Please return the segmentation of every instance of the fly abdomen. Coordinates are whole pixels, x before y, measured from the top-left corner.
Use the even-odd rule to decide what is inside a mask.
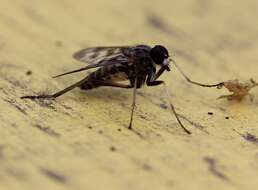
[[[102,81],[123,81],[128,79],[128,73],[124,72],[126,71],[126,68],[121,66],[117,66],[113,65],[114,66],[109,66],[103,67],[99,69],[94,72],[90,73],[87,77],[87,81],[80,85],[79,87],[84,90],[87,90],[99,87],[103,85],[101,82]]]
[[[126,72],[126,67],[122,66],[119,66],[113,65],[111,66],[107,66],[99,69],[93,73],[90,74],[89,77],[90,80],[104,80],[113,81],[120,81],[127,80],[128,78],[128,74]]]
[[[94,72],[90,73],[87,77],[87,82],[86,80],[83,84],[82,83],[79,87],[84,90],[87,90],[95,88],[100,86],[101,85],[97,82],[102,80],[103,70],[103,68],[101,68],[99,69]]]
[[[87,78],[89,78],[87,79],[92,81],[97,80],[103,80],[103,79],[111,74],[113,73],[111,72],[115,72],[113,71],[117,69],[113,66],[114,67],[108,66],[100,68],[94,72],[90,73]]]

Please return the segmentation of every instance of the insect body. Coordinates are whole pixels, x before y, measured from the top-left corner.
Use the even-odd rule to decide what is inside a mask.
[[[86,67],[73,71],[62,74],[54,77],[59,77],[64,75],[89,69],[91,68],[100,67],[99,69],[92,73],[88,75],[85,79],[87,79],[83,84],[79,85],[80,88],[85,89],[90,89],[95,87],[104,86],[114,86],[120,87],[120,85],[127,88],[134,88],[134,83],[137,77],[137,83],[136,87],[139,88],[146,82],[147,85],[153,85],[153,81],[157,85],[156,79],[166,70],[170,71],[168,57],[168,51],[162,46],[155,46],[154,48],[144,45],[137,45],[139,46],[121,47],[101,47],[89,48],[82,50],[78,52],[73,55],[74,58],[84,62],[90,63],[90,65]],[[114,82],[120,81],[124,81],[129,79],[129,85],[125,86]],[[161,70],[159,76],[156,75],[156,65],[161,65]]]
[[[97,70],[91,73],[83,79],[76,83],[58,92],[51,95],[25,96],[21,98],[38,99],[54,99],[75,88],[78,87],[84,90],[92,89],[97,87],[106,86],[122,88],[133,88],[133,99],[129,129],[132,129],[133,114],[134,112],[136,96],[136,90],[145,84],[148,86],[155,86],[163,84],[166,90],[165,82],[157,79],[163,74],[164,71],[170,71],[169,58],[169,54],[166,48],[160,45],[157,45],[152,48],[146,45],[139,45],[135,46],[111,47],[94,47],[81,50],[73,55],[74,58],[80,61],[88,63],[88,66],[56,76],[54,78],[77,72],[94,68],[98,68]],[[170,103],[171,109],[175,115],[180,125],[186,133],[190,134],[191,132],[186,129],[181,122],[176,112],[172,103]],[[184,75],[187,81],[202,86],[209,87],[218,86],[216,85],[204,85],[192,81]],[[128,81],[128,84],[121,83],[120,81]],[[155,70],[157,66],[159,66],[159,70]]]
[[[141,45],[142,46],[128,47],[124,47],[117,49],[109,48],[111,49],[99,49],[95,48],[95,50],[101,54],[101,51],[107,51],[110,56],[108,59],[108,55],[102,60],[97,60],[99,64],[107,64],[87,76],[87,81],[80,86],[83,89],[89,89],[100,86],[104,86],[111,83],[115,85],[114,81],[115,82],[129,80],[129,84],[126,88],[130,88],[134,87],[134,83],[137,77],[137,82],[136,87],[139,88],[146,82],[148,86],[153,82],[155,78],[156,68],[155,64],[150,56],[151,48],[147,46]],[[79,56],[86,53],[90,50],[87,49],[75,54],[74,57],[80,60],[82,59],[85,60],[84,56],[83,58]],[[161,46],[157,46],[156,48],[160,48],[161,52],[163,50]],[[168,57],[168,53],[164,56]],[[115,63],[110,65],[109,63]],[[103,84],[102,81],[106,81]],[[164,63],[161,62],[160,65]],[[93,56],[97,56],[92,54]]]

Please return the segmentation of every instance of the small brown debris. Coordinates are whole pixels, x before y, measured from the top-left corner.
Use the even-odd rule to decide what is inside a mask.
[[[209,115],[213,115],[213,112],[208,112]]]
[[[26,72],[26,76],[27,74],[28,76],[32,74],[32,72],[33,71],[29,70]]]
[[[115,150],[116,152],[116,148],[113,146],[111,146],[110,149],[110,151],[114,152]]]
[[[229,91],[233,93],[228,95],[223,95],[217,98],[217,99],[221,99],[226,98],[230,101],[233,100],[241,101],[245,96],[249,96],[251,102],[252,101],[254,100],[254,96],[248,92],[254,87],[258,86],[258,83],[251,78],[250,80],[245,82],[241,82],[237,79],[233,80],[229,80],[225,82],[223,82],[223,86],[229,90]]]

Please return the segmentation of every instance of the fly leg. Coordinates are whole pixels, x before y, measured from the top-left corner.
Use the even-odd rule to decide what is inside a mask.
[[[156,86],[162,84],[164,85],[164,89],[166,93],[167,97],[167,98],[169,102],[170,107],[173,114],[176,118],[178,122],[181,127],[187,134],[191,134],[191,132],[187,129],[185,127],[179,118],[179,117],[175,109],[173,104],[170,101],[170,97],[168,92],[164,81],[147,81],[147,85],[150,86]]]
[[[51,95],[46,95],[28,96],[23,96],[20,98],[25,99],[54,99],[77,87],[78,87],[88,81],[87,77],[86,79],[85,77],[84,79],[66,88]],[[127,88],[132,88],[132,85],[128,85],[116,83],[111,81],[97,81],[93,80],[92,83],[95,83],[100,86],[108,86],[112,87]]]
[[[131,110],[130,121],[128,128],[129,129],[131,130],[132,128],[133,118],[135,106],[136,100],[136,95],[137,81],[137,77],[134,82],[134,85],[131,84],[127,85],[118,83],[111,81],[95,81],[96,84],[100,86],[106,86],[122,88],[133,88],[133,98]]]
[[[131,130],[132,128],[133,118],[135,106],[136,100],[136,95],[137,81],[137,77],[134,82],[134,85],[131,84],[127,85],[118,83],[111,81],[95,81],[96,84],[100,86],[106,86],[122,88],[133,88],[133,98],[131,110],[130,121],[128,128],[129,129]]]
[[[134,82],[133,93],[133,98],[131,110],[130,122],[128,128],[129,129],[131,130],[132,128],[133,117],[134,111],[136,100],[136,96],[137,82],[137,77],[136,77]]]
[[[98,80],[100,81],[95,80],[91,82],[93,82],[93,84],[100,86],[107,86],[111,87],[124,88],[128,89],[129,88],[133,88],[133,99],[131,111],[130,122],[128,128],[129,129],[131,130],[132,128],[133,117],[135,105],[136,99],[136,93],[137,81],[137,77],[134,82],[134,85],[130,84],[129,85],[118,83],[112,81],[108,81],[102,80],[104,81]]]
[[[223,87],[224,86],[224,82],[222,82],[215,84],[205,84],[193,81],[187,76],[177,64],[176,62],[171,59],[178,70],[182,75],[185,79],[186,81],[192,84],[193,84],[204,87],[217,87],[219,89]]]
[[[86,78],[85,78],[78,82],[62,90],[50,95],[45,95],[29,96],[22,96],[21,99],[54,99],[68,92],[84,83],[84,82],[88,80],[87,76]]]

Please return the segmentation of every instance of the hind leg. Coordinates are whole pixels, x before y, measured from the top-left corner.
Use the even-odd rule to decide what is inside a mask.
[[[84,78],[84,79],[66,88],[51,95],[47,95],[29,96],[23,96],[20,98],[25,99],[54,99],[68,92],[77,87],[81,87],[80,88],[85,90],[94,88],[95,87],[106,86],[122,88],[132,88],[132,86],[130,85],[128,85],[117,83],[110,81],[90,81],[90,85],[89,84],[88,89],[86,84],[89,83],[88,79],[86,78]]]
[[[62,90],[50,95],[46,95],[30,96],[22,96],[21,99],[54,99],[68,92],[84,83],[89,79],[85,78],[80,81]]]

